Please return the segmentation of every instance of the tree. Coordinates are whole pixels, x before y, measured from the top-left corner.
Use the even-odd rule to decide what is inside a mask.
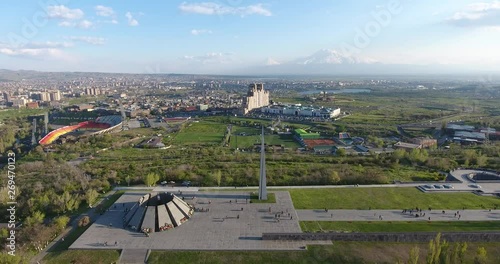
[[[149,187],[153,186],[157,182],[158,182],[160,178],[158,174],[156,173],[149,173],[145,175],[143,179],[144,183]]]
[[[480,155],[476,157],[475,162],[478,167],[484,167],[487,163],[488,158],[487,157],[486,155]]]
[[[126,183],[127,181],[127,186],[130,186],[131,179],[130,175],[127,175],[125,179]]]
[[[96,201],[98,196],[98,192],[94,189],[90,188],[92,189],[88,189],[85,194],[85,198],[89,207],[92,207],[92,203],[93,205]]]
[[[42,224],[45,217],[45,214],[39,211],[36,211],[32,214],[34,215],[29,216],[26,218],[25,223],[28,226],[33,226],[37,224]]]
[[[485,248],[483,247],[479,247],[477,250],[476,257],[475,255],[474,262],[476,264],[482,264],[487,262],[487,253]]]
[[[460,247],[460,249],[458,257],[460,261],[460,263],[464,263],[465,261],[465,256],[467,249],[468,246],[466,242],[463,242]]]
[[[458,243],[455,243],[453,250],[451,254],[450,259],[451,263],[456,263],[458,264],[459,262],[460,243],[456,242]]]
[[[417,245],[410,250],[408,263],[411,264],[418,264],[419,257],[419,253],[420,249]]]
[[[329,175],[328,179],[330,184],[335,184],[339,182],[340,180],[340,178],[337,171],[333,171],[333,169],[329,174]]]
[[[220,170],[216,170],[218,171],[214,172],[214,177],[216,181],[218,187],[220,187],[221,184],[222,174]]]
[[[400,160],[406,157],[407,156],[407,152],[405,150],[401,149],[399,149],[395,150],[392,154],[392,159],[395,160]]]
[[[441,259],[441,252],[442,248],[441,243],[441,233],[438,233],[435,238],[436,239],[432,239],[429,243],[429,251],[426,259],[426,263],[429,264],[439,264]]]
[[[61,216],[56,218],[55,218],[53,223],[59,231],[63,231],[66,227],[70,220],[70,218],[66,216]]]
[[[336,150],[336,154],[341,157],[347,156],[346,155],[346,150],[342,148],[340,148]]]
[[[441,247],[439,259],[439,263],[442,264],[448,264],[450,259],[449,258],[449,243],[445,240],[443,240],[442,244],[441,242]]]
[[[90,222],[90,218],[89,216],[85,216],[83,217],[78,221],[78,225],[79,227],[83,227],[87,226]]]

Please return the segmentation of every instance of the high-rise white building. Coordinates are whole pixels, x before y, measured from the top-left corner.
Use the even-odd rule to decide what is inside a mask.
[[[261,83],[257,84],[253,84],[249,85],[249,90],[246,97],[244,98],[243,105],[243,111],[242,109],[243,114],[247,114],[249,112],[254,109],[260,108],[269,105],[269,91],[265,91],[264,89],[264,85]]]
[[[50,94],[47,92],[41,92],[40,95],[40,101],[46,102],[50,101]]]
[[[51,101],[60,101],[61,99],[61,95],[59,90],[54,90],[56,91],[51,91],[49,92],[50,100]]]

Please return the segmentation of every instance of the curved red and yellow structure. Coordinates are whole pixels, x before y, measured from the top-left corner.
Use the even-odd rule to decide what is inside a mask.
[[[61,136],[76,130],[83,129],[107,129],[111,127],[111,125],[106,123],[99,123],[91,121],[87,121],[79,123],[76,125],[66,126],[55,130],[51,132],[44,137],[39,141],[39,144],[43,145],[47,145],[52,143],[56,140]]]

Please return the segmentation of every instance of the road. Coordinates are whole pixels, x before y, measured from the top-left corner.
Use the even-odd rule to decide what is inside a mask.
[[[500,181],[496,183],[480,183],[481,189],[470,186],[475,183],[471,181],[465,176],[478,171],[474,170],[457,170],[450,173],[462,182],[444,182],[424,183],[420,182],[395,184],[358,185],[331,185],[297,186],[269,186],[266,188],[270,190],[289,189],[311,189],[334,188],[398,188],[415,187],[429,184],[432,185],[440,185],[445,184],[453,186],[453,189],[436,189],[426,190],[429,192],[451,192],[476,191],[480,190],[486,193],[500,193]],[[179,190],[185,192],[212,191],[223,190],[257,190],[259,186],[233,187],[175,187],[165,186],[167,187],[158,186],[156,187],[116,187],[115,190],[144,190],[146,189],[158,192],[160,191],[169,192],[178,192]]]

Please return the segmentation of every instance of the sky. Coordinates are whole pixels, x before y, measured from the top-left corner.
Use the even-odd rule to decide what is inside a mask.
[[[335,50],[347,56],[366,57],[385,64],[414,64],[419,65],[438,64],[458,66],[464,65],[487,71],[500,71],[500,1],[448,0],[360,0],[356,1],[342,0],[255,0],[185,1],[91,0],[83,1],[65,0],[9,1],[0,1],[0,69],[52,71],[75,71],[145,73],[212,73],[223,74],[232,70],[263,66],[267,64],[285,64],[324,49]]]

